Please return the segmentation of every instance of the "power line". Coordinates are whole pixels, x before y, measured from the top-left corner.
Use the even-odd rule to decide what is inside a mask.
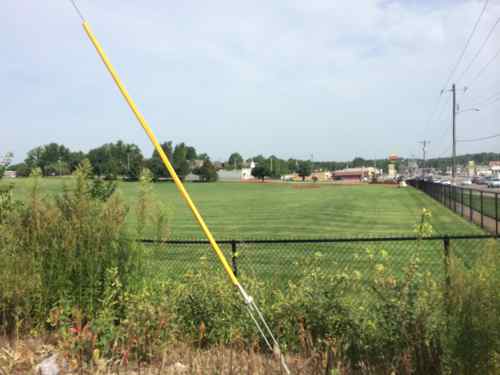
[[[485,46],[493,33],[493,32],[497,26],[500,22],[500,17],[499,17],[488,33],[486,37],[478,50],[467,66],[462,72],[456,81],[460,81],[463,77],[466,74],[473,64],[482,51]]]
[[[457,142],[475,142],[492,139],[495,138],[500,137],[500,134],[496,134],[488,136],[484,137],[476,138],[471,139],[457,140]]]
[[[447,139],[448,135],[448,134],[450,130],[449,126],[447,125],[444,129],[444,131],[442,133],[437,139]]]
[[[488,103],[483,104],[480,106],[484,107],[488,106],[497,102],[500,101],[500,96],[498,97],[497,98],[493,100]]]
[[[469,45],[472,38],[475,33],[478,26],[484,14],[486,9],[489,2],[489,0],[486,0],[480,13],[468,38],[464,47],[456,63],[450,73],[447,80],[443,87],[447,87],[450,82],[453,75],[456,71],[462,60]]]
[[[441,136],[434,138],[437,140],[439,140],[435,143],[440,145],[439,146],[442,146],[444,143],[446,149],[441,153],[435,155],[440,155],[435,157],[441,157],[442,155],[443,154],[449,151],[450,144],[449,146],[448,141],[448,137],[451,130],[447,123],[443,130],[443,132],[439,135]],[[438,141],[441,140],[441,142]],[[437,148],[439,149],[441,147]]]
[[[435,106],[431,112],[427,120],[425,128],[424,134],[428,132],[427,131],[438,109],[440,104],[441,104],[442,92],[441,92],[439,96]]]
[[[447,155],[450,151],[451,145],[447,145],[442,151],[442,152],[437,155],[437,156],[433,158],[431,159],[436,159],[443,158],[446,153]],[[446,157],[449,158],[449,156]]]
[[[491,104],[493,102],[497,101],[499,96],[500,96],[500,91],[499,91],[497,92],[496,92],[486,98],[476,102],[474,105],[475,106],[482,106]]]
[[[426,148],[429,143],[430,145],[430,141],[428,140],[424,140],[419,142],[421,145],[422,143],[423,162],[422,165],[422,175],[425,175],[426,159]]]
[[[426,133],[438,109],[441,102],[441,99],[444,88],[448,87],[451,80],[462,60],[469,45],[472,38],[475,33],[490,0],[485,0],[483,7],[476,21],[472,30],[468,37],[465,45],[457,61],[454,65],[449,74],[442,89],[435,106],[430,115],[427,121],[424,134]]]
[[[437,115],[437,120],[441,120],[445,111],[444,111],[447,107],[447,106],[443,106],[440,111],[438,117]],[[447,125],[445,128],[445,132],[447,130],[449,130]],[[445,134],[443,134],[439,137],[437,138],[443,138],[441,137]],[[448,106],[449,102],[446,102],[446,103]],[[448,99],[451,100],[451,99],[452,98]]]
[[[437,105],[434,109],[427,121],[424,134],[426,134],[429,129],[429,125],[433,122],[431,120],[434,118],[438,120],[441,119],[444,112],[444,109],[447,107],[445,106],[441,107],[441,109],[437,115],[437,117],[433,115],[435,115],[436,114],[439,107],[439,104],[441,104],[441,100],[443,92],[442,90],[438,98]]]
[[[498,50],[492,58],[480,69],[469,85],[469,87],[482,75],[491,64],[500,54],[500,49],[498,49]]]

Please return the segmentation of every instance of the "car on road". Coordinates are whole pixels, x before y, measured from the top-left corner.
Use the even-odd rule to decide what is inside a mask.
[[[474,176],[472,179],[472,183],[480,185],[485,184],[487,183],[486,178],[487,177],[481,176]]]
[[[487,185],[488,183],[488,179],[485,177],[481,177],[483,176],[479,177],[477,181],[474,183],[481,185]]]
[[[442,183],[440,184],[445,185],[451,185],[451,182],[448,180],[444,180],[440,182]]]
[[[490,179],[487,184],[488,188],[500,188],[500,178],[492,178],[494,179]]]
[[[472,185],[472,181],[470,179],[466,179],[462,181],[461,182],[460,184],[464,186],[467,185]]]

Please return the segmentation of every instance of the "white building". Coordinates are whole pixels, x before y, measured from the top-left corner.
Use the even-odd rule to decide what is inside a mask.
[[[232,170],[222,170],[218,171],[219,181],[241,181],[254,179],[254,178],[251,173],[252,171],[255,167],[255,163],[252,161],[249,168],[245,168]]]
[[[254,161],[252,161],[249,168],[242,168],[241,171],[241,180],[247,180],[252,179],[254,178],[251,173],[254,168],[255,168],[255,164]]]
[[[477,165],[476,168],[476,175],[483,176],[491,176],[493,172],[491,168],[487,165]]]

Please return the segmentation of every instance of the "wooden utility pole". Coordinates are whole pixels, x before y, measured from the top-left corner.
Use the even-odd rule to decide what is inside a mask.
[[[455,182],[456,172],[456,93],[455,84],[453,84],[451,89],[452,95],[452,181]]]
[[[422,170],[422,176],[426,175],[425,174],[426,158],[426,149],[427,145],[431,143],[429,140],[424,140],[419,142],[421,144],[422,144],[423,159]]]

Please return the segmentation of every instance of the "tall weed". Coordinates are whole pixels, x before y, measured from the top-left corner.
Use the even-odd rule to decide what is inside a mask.
[[[451,281],[449,294],[450,302],[448,329],[446,336],[447,362],[450,372],[465,374],[491,374],[500,372],[500,254],[493,239],[469,269],[460,257],[452,257],[450,272]]]
[[[73,178],[73,186],[69,188],[56,200],[43,197],[41,193],[41,179],[39,171],[34,171],[30,196],[26,206],[20,209],[9,211],[7,219],[0,224],[0,256],[6,260],[2,265],[2,285],[0,297],[0,315],[2,319],[1,323],[6,330],[12,330],[12,322],[18,320],[42,324],[51,309],[63,300],[77,307],[90,317],[94,316],[102,305],[102,297],[105,290],[106,271],[115,267],[121,283],[127,288],[142,279],[141,248],[127,238],[124,228],[124,221],[128,209],[116,193],[105,202],[91,197],[90,165],[84,161],[77,170]]]

